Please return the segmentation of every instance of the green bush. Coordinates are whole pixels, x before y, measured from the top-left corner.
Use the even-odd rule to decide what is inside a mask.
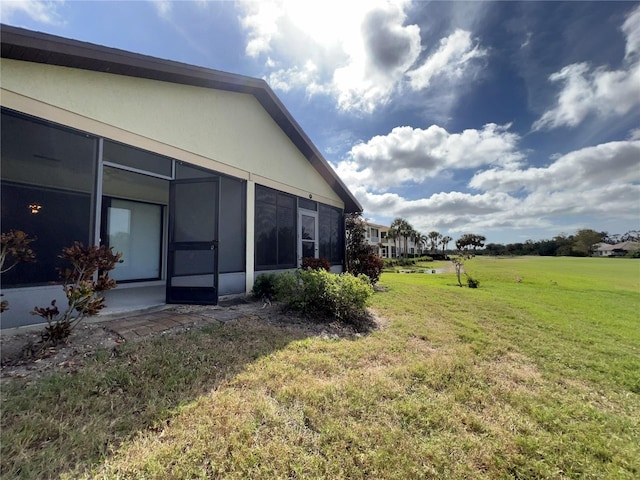
[[[411,266],[415,265],[420,262],[429,262],[433,261],[433,257],[424,255],[423,256],[412,258],[414,259],[396,258],[384,258],[384,268],[399,266]]]
[[[259,299],[262,298],[270,298],[268,299],[276,298],[277,294],[277,287],[278,277],[281,275],[277,273],[268,273],[260,275],[256,278],[251,292],[254,297]]]
[[[366,306],[373,293],[373,289],[367,276],[363,275],[354,276],[348,273],[342,274],[332,274],[323,270],[297,270],[293,273],[289,271],[279,275],[277,283],[277,299],[282,301],[290,308],[307,315],[327,315],[347,323],[355,323],[366,314]]]
[[[466,275],[467,279],[467,286],[470,288],[478,288],[480,283],[479,280],[475,279],[472,277],[468,275]]]

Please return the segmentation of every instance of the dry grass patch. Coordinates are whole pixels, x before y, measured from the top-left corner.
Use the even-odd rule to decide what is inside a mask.
[[[605,281],[588,279],[589,292],[581,290],[582,283],[561,272],[543,272],[556,278],[561,287],[554,290],[545,282],[532,281],[536,265],[529,265],[522,284],[513,282],[513,272],[502,280],[504,269],[514,269],[514,264],[492,265],[479,263],[474,274],[483,281],[480,290],[457,288],[445,276],[386,274],[381,278],[386,290],[375,293],[376,311],[391,320],[387,328],[368,335],[343,338],[300,336],[296,331],[270,325],[237,324],[183,340],[172,362],[174,343],[156,344],[160,357],[148,357],[139,349],[106,363],[113,388],[122,388],[124,395],[106,394],[118,412],[102,415],[112,421],[127,411],[149,416],[145,404],[126,405],[138,379],[156,379],[156,393],[169,396],[188,389],[146,421],[125,429],[118,447],[111,448],[87,478],[205,478],[460,479],[522,478],[633,479],[640,477],[640,401],[637,388],[640,359],[636,348],[640,330],[637,323],[637,302],[640,292],[610,290]],[[66,459],[68,478],[78,478],[87,461]],[[184,384],[175,377],[189,376],[192,369],[202,372]],[[90,429],[108,428],[108,424],[96,424]],[[607,322],[613,307],[616,321]],[[68,392],[68,384],[57,391]],[[42,417],[31,428],[39,428]]]

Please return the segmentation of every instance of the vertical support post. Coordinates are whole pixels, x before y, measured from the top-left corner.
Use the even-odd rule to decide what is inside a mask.
[[[94,227],[93,238],[93,243],[96,247],[101,244],[100,232],[101,234],[102,202],[103,180],[103,154],[104,142],[102,137],[97,138],[97,156],[95,182],[94,193],[95,191],[95,209],[93,213],[93,223]]]
[[[255,181],[252,181],[251,174],[247,181],[246,190],[246,260],[245,267],[246,279],[245,293],[249,294],[253,288],[255,271]]]

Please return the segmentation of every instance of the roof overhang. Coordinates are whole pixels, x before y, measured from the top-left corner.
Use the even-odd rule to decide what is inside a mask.
[[[2,24],[0,25],[1,57],[16,60],[54,65],[201,87],[250,94],[254,96],[288,137],[343,201],[345,205],[345,213],[362,212],[362,206],[338,176],[266,82],[261,79],[219,71],[79,41]]]

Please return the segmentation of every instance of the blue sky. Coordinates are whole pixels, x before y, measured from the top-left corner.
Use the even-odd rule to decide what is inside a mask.
[[[264,78],[364,206],[366,218],[384,224],[401,215],[423,233],[435,230],[455,238],[469,232],[484,234],[489,242],[506,243],[547,238],[585,228],[618,233],[640,228],[640,2],[433,2],[325,1],[233,2],[183,1],[96,2],[19,0],[0,2],[2,22],[75,39],[215,69]]]

